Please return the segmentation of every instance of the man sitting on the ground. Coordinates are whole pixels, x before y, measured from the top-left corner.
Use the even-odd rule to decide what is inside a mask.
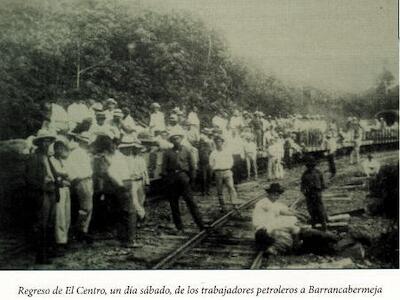
[[[268,196],[257,203],[254,210],[252,219],[255,230],[255,240],[258,251],[266,251],[270,254],[285,253],[295,250],[301,250],[304,252],[325,253],[333,250],[333,245],[337,240],[336,236],[329,232],[324,232],[310,228],[305,227],[301,228],[297,217],[298,213],[292,210],[284,204],[276,202],[284,191],[279,183],[272,183],[270,187],[266,190]]]
[[[368,154],[367,159],[363,160],[361,164],[363,174],[364,174],[368,177],[374,176],[379,173],[380,167],[380,162],[377,160],[373,158],[372,154]]]

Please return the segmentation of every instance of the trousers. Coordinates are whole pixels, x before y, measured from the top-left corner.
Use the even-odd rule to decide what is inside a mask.
[[[92,178],[86,178],[76,182],[74,189],[77,196],[78,197],[79,207],[77,222],[77,226],[79,231],[84,233],[88,232],[92,216],[93,206],[93,182]]]
[[[227,187],[230,198],[230,202],[235,205],[237,198],[237,194],[234,185],[233,177],[232,172],[231,170],[225,170],[223,171],[215,171],[216,188],[217,188],[218,199],[221,206],[222,208],[225,205],[223,191],[224,186],[226,186]]]
[[[58,244],[66,244],[68,241],[68,236],[71,220],[71,203],[70,192],[69,187],[63,187],[59,189],[60,199],[55,205],[55,223],[54,227],[55,231],[55,242]]]
[[[34,232],[35,240],[36,256],[37,260],[42,260],[48,258],[48,253],[49,247],[53,239],[55,217],[56,198],[55,193],[51,192],[37,191],[31,191],[30,195],[32,200],[36,203],[34,219]]]
[[[166,186],[171,209],[172,217],[175,225],[178,230],[183,229],[179,204],[179,199],[182,195],[183,200],[185,201],[194,221],[199,228],[203,230],[204,226],[198,207],[194,201],[190,184],[190,179],[188,175],[184,172],[178,172],[180,173],[169,174],[166,180]]]
[[[322,196],[320,191],[313,191],[315,192],[310,192],[305,195],[306,197],[306,201],[307,209],[310,215],[311,219],[311,223],[313,226],[318,223],[322,224],[322,226],[326,226],[327,222],[327,216],[325,208],[322,201]]]

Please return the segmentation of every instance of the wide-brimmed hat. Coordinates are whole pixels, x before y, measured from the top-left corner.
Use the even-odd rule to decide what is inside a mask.
[[[174,129],[170,131],[169,134],[168,138],[169,140],[173,137],[175,136],[179,136],[183,137],[185,136],[185,132],[181,129]]]
[[[46,139],[48,139],[52,141],[55,141],[56,139],[56,134],[51,131],[50,131],[46,129],[40,129],[37,133],[36,137],[33,139],[32,143],[35,145],[37,145],[42,141]]]
[[[225,139],[224,136],[221,134],[214,134],[213,138],[214,140],[218,140],[218,139],[223,141],[224,143]]]
[[[106,103],[107,105],[112,104],[117,105],[117,101],[116,100],[112,98],[108,98],[106,101]]]
[[[202,133],[208,135],[212,134],[213,130],[210,128],[203,128],[201,131]]]
[[[267,188],[265,188],[265,190],[267,193],[276,194],[282,194],[284,191],[283,187],[278,183],[271,183],[271,185]]]
[[[123,117],[123,114],[121,109],[116,109],[113,111],[113,115],[115,118],[115,116],[119,117]]]
[[[89,143],[90,139],[90,133],[86,131],[87,132],[83,132],[79,134],[76,134],[75,137],[77,140],[85,143]]]
[[[95,103],[90,107],[97,113],[98,111],[102,111],[103,109],[103,105],[101,103],[97,102]]]
[[[118,147],[119,148],[135,148],[142,149],[143,147],[143,146],[140,140],[134,138],[128,137],[124,136],[126,137],[123,137]]]
[[[96,111],[96,112],[95,114],[97,119],[99,117],[106,118],[106,115],[104,111]]]

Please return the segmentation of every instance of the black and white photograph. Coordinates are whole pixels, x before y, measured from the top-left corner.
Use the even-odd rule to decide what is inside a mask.
[[[266,270],[360,269],[399,269],[399,76],[398,1],[392,0],[80,0],[0,0],[0,272],[7,270]]]

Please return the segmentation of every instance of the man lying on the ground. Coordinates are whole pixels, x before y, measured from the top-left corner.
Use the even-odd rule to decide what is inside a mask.
[[[331,244],[338,240],[334,234],[309,228],[301,228],[297,217],[298,213],[292,210],[284,204],[276,202],[284,191],[279,183],[272,183],[266,191],[268,196],[257,203],[254,209],[252,218],[255,229],[255,238],[257,250],[264,251],[270,254],[285,253],[302,248],[303,251],[318,252],[326,252],[333,248]]]

